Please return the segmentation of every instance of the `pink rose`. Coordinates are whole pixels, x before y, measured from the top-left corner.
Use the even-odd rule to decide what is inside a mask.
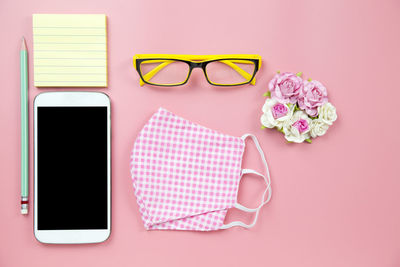
[[[274,118],[275,119],[282,118],[280,117],[286,116],[289,111],[289,109],[284,105],[280,103],[276,103],[272,108],[271,111]]]
[[[321,106],[328,101],[327,93],[327,89],[318,81],[312,80],[314,81],[304,81],[304,86],[300,92],[299,96],[298,101],[299,108],[305,111],[309,116],[314,117],[318,116],[318,107]]]
[[[290,103],[294,104],[297,102],[299,94],[304,85],[303,84],[303,80],[295,74],[287,72],[281,74],[277,73],[269,83],[269,89],[271,93],[271,97],[275,99],[284,104]]]
[[[298,130],[300,134],[309,130],[309,125],[307,121],[308,120],[302,119],[301,119],[297,121],[292,124],[292,127],[294,127]]]

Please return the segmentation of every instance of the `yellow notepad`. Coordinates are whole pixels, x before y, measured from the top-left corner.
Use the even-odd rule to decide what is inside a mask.
[[[34,85],[38,87],[107,87],[107,42],[106,15],[102,14],[33,14],[33,21],[34,63]]]

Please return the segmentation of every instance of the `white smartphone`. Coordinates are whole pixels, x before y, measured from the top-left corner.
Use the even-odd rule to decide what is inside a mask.
[[[109,237],[111,229],[111,139],[110,100],[106,94],[95,92],[47,92],[37,95],[34,101],[34,233],[37,240],[43,243],[64,244],[89,243],[96,243],[105,241]]]

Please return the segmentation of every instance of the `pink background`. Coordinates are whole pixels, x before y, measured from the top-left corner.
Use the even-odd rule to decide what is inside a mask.
[[[400,232],[399,117],[398,113],[400,57],[400,2],[395,0],[379,1],[337,1],[207,0],[198,1],[158,0],[137,1],[77,0],[62,1],[46,0],[25,1],[0,0],[0,77],[1,83],[0,130],[0,266],[98,266],[340,266],[400,266]],[[108,15],[109,65],[109,88],[101,90],[110,96],[112,103],[113,148],[112,153],[113,208],[112,235],[107,242],[95,245],[46,245],[36,242],[33,233],[33,209],[28,216],[21,216],[19,209],[20,176],[19,109],[19,50],[22,34],[27,38],[28,49],[32,52],[32,13],[104,13]],[[273,199],[262,211],[255,227],[250,230],[237,228],[209,233],[164,231],[145,231],[140,218],[130,179],[129,156],[134,141],[142,126],[160,106],[202,125],[236,136],[249,132],[257,135],[266,153],[271,168],[273,192]],[[311,145],[287,144],[281,134],[275,131],[260,129],[259,119],[267,85],[276,70],[304,72],[304,77],[322,81],[329,90],[330,101],[338,108],[339,119],[323,138],[319,138]],[[257,77],[257,85],[237,88],[219,88],[208,85],[199,69],[194,72],[188,86],[167,89],[138,85],[138,76],[131,64],[134,53],[182,53],[205,54],[230,53],[259,53],[263,58],[263,66]],[[242,184],[239,198],[243,203],[255,206],[264,187],[261,179],[249,176]],[[252,143],[243,163],[247,167],[262,168]],[[52,89],[37,89],[32,86],[32,56],[30,52],[30,114],[32,127],[32,100],[37,94]],[[234,210],[227,220],[240,218],[249,222],[252,218]],[[33,182],[31,157],[30,177]]]

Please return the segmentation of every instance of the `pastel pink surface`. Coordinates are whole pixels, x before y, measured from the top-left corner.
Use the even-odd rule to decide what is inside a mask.
[[[188,266],[364,266],[400,266],[400,187],[398,153],[400,148],[398,114],[399,87],[397,83],[400,58],[400,2],[393,0],[383,1],[281,1],[261,0],[235,1],[121,0],[55,1],[45,0],[27,1],[1,0],[0,5],[1,66],[0,145],[0,266]],[[33,211],[31,206],[28,216],[21,216],[19,209],[20,194],[19,93],[19,49],[22,35],[26,36],[30,62],[30,115],[32,127],[32,102],[37,93],[52,90],[33,88],[32,33],[32,13],[104,13],[108,15],[109,73],[109,88],[101,90],[110,96],[112,103],[113,148],[112,153],[113,204],[112,235],[106,243],[94,245],[46,245],[38,243],[33,237]],[[207,233],[166,231],[146,231],[143,226],[131,183],[129,164],[133,143],[143,125],[160,106],[202,125],[233,136],[249,132],[256,134],[265,150],[271,168],[273,195],[271,202],[262,210],[257,225],[250,230],[238,228]],[[339,119],[324,137],[318,139],[311,145],[286,144],[282,135],[276,131],[260,130],[259,118],[264,100],[262,96],[276,70],[297,72],[302,71],[305,77],[319,80],[327,87],[330,99],[338,110]],[[208,85],[200,71],[195,70],[187,86],[176,88],[139,87],[138,76],[131,65],[134,53],[181,53],[204,54],[233,53],[259,53],[264,60],[255,85],[232,88],[219,88]],[[263,180],[248,176],[241,184],[239,199],[242,203],[255,206],[264,188]],[[243,166],[262,169],[256,151],[250,143]],[[251,221],[245,214],[232,211],[227,221],[239,218]],[[31,186],[33,178],[31,156]]]

